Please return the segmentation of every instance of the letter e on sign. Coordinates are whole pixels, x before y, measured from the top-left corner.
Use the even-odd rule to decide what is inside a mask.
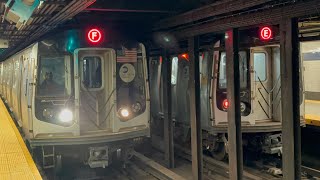
[[[270,40],[272,36],[272,30],[268,27],[264,27],[260,29],[260,39],[265,40]]]
[[[93,43],[99,43],[101,41],[102,37],[102,33],[97,29],[92,29],[88,32],[87,36],[89,41]]]

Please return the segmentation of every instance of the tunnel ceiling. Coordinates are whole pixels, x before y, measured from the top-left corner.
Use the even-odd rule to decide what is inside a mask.
[[[9,49],[0,49],[0,61],[6,58],[30,44],[46,33],[55,29],[65,26],[92,24],[92,23],[119,24],[126,25],[124,24],[134,25],[144,30],[147,28],[153,29],[154,25],[163,26],[169,26],[170,22],[173,26],[187,22],[194,23],[189,20],[194,19],[196,14],[202,14],[205,20],[209,11],[214,16],[220,16],[219,12],[224,10],[218,7],[234,3],[241,3],[236,0],[44,0],[41,8],[37,8],[33,13],[29,22],[18,30],[15,23],[11,23],[1,17],[0,26],[0,38],[9,40]],[[239,8],[248,11],[255,8],[267,6],[271,8],[270,3],[284,2],[279,0],[257,0],[255,1],[243,1],[252,6],[245,7],[243,2]],[[315,27],[315,31],[319,31],[319,23],[315,23],[313,19],[309,24],[304,24],[305,31],[309,33],[310,26]],[[0,15],[5,16],[5,4],[8,0],[0,0]],[[227,10],[231,13],[238,13],[237,7],[232,6],[232,8],[228,6]],[[217,11],[211,11],[214,7]],[[230,9],[235,9],[234,12]],[[260,6],[253,6],[255,4]]]
[[[15,23],[9,22],[5,20],[0,21],[0,38],[9,40],[9,49],[0,49],[0,62],[17,51],[25,47],[46,33],[64,24],[94,23],[95,21],[100,22],[116,22],[122,24],[139,22],[143,22],[146,26],[160,19],[172,16],[189,10],[198,7],[215,2],[224,1],[226,0],[142,0],[72,0],[45,0],[41,6],[34,11],[29,22],[18,30]],[[0,0],[0,13],[3,17],[5,14],[5,5],[8,0]]]

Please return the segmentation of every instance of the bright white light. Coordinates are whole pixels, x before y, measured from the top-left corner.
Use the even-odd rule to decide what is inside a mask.
[[[61,122],[71,122],[73,119],[73,114],[70,110],[66,109],[65,109],[61,111],[59,115],[59,118]]]
[[[120,110],[120,112],[121,116],[125,118],[129,116],[129,112],[128,109],[124,109],[126,108]]]

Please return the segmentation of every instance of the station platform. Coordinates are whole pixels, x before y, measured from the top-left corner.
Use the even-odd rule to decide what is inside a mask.
[[[33,160],[31,155],[28,150],[19,132],[5,106],[2,100],[0,98],[0,180],[16,180],[20,179],[29,180],[37,180],[42,178]]]

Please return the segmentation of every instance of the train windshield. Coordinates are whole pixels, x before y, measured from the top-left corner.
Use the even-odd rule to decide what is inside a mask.
[[[37,96],[46,97],[65,97],[70,96],[71,92],[71,85],[70,56],[52,56],[54,57],[46,56],[40,56],[39,63],[39,67],[37,87]]]
[[[247,88],[248,84],[248,66],[247,53],[244,51],[240,51],[239,54],[239,58],[240,64],[239,62],[240,78],[240,88],[245,89],[243,88]],[[221,89],[226,89],[227,85],[226,72],[226,68],[227,64],[226,59],[226,53],[224,52],[222,52],[220,56],[219,73],[219,86],[217,86]]]

